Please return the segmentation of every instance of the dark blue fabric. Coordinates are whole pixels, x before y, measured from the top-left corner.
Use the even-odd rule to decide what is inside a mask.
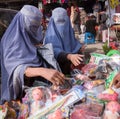
[[[45,44],[50,43],[54,44],[53,45],[55,56],[56,60],[58,56],[61,52],[70,53],[77,53],[81,47],[81,44],[80,43],[75,37],[73,29],[72,29],[70,20],[67,14],[67,11],[63,8],[57,7],[59,8],[57,8],[52,11],[52,15],[49,22],[45,37],[44,42]]]
[[[2,83],[1,100],[3,101],[7,100],[8,102],[9,100],[17,98],[17,96],[19,95],[15,94],[13,82],[13,74],[14,76],[14,81],[16,75],[16,81],[17,79],[21,80],[19,81],[22,88],[23,88],[24,82],[24,70],[29,66],[35,67],[36,66],[42,66],[42,61],[40,61],[37,55],[37,51],[35,45],[42,41],[42,37],[41,30],[40,21],[42,17],[42,13],[36,7],[29,5],[25,5],[16,15],[9,26],[4,34],[4,35],[1,40],[1,65],[2,79]],[[14,71],[17,69],[18,74],[14,74]],[[20,68],[16,68],[19,66],[20,66]]]

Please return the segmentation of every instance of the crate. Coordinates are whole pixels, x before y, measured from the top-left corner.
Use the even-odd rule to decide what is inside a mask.
[[[84,42],[86,44],[94,44],[95,42],[95,38],[93,34],[89,32],[87,32],[85,33]]]

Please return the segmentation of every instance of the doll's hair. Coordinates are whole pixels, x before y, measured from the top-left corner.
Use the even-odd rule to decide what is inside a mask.
[[[28,98],[28,102],[29,102],[33,101],[33,97],[32,94],[33,90],[38,89],[39,89],[43,92],[42,101],[45,102],[46,102],[47,99],[50,98],[50,92],[49,88],[42,86],[36,86],[38,87],[33,87],[26,90],[26,95]]]

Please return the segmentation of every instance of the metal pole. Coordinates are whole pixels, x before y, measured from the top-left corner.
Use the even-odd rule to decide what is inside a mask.
[[[108,42],[106,43],[108,43],[108,47],[109,47],[110,41],[110,36],[109,38],[110,34],[110,28],[108,26],[108,39],[107,37]]]
[[[109,35],[110,37],[110,33],[111,21],[111,17],[110,4],[110,0],[108,0],[108,11],[109,9],[108,17],[109,21],[108,28],[108,48],[109,46],[110,42],[110,38]]]

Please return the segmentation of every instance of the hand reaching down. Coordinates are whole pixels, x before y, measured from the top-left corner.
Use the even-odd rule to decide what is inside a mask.
[[[37,67],[39,68],[29,67],[25,70],[25,75],[28,77],[35,77],[40,76],[46,79],[47,80],[48,80],[54,84],[52,85],[60,85],[64,84],[64,80],[65,78],[64,74],[58,71],[53,69],[43,68],[41,68]]]
[[[80,62],[83,62],[83,59],[84,55],[76,54],[68,54],[67,57],[67,59],[71,61],[74,66],[77,66],[82,63]]]

